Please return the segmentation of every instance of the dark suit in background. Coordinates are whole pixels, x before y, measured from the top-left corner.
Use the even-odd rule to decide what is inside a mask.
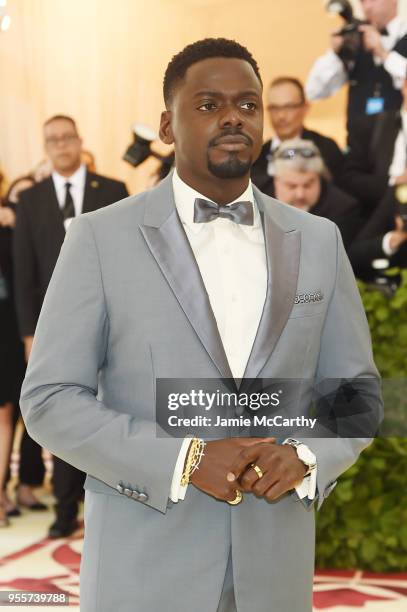
[[[385,254],[382,247],[383,239],[386,233],[395,230],[395,216],[397,212],[397,206],[394,194],[394,188],[388,188],[387,192],[365,226],[357,236],[348,252],[349,257],[356,277],[366,281],[372,281],[376,273],[371,264],[373,260],[385,258],[389,260],[389,267],[396,267],[407,268],[407,242],[401,245],[397,252],[390,256]]]
[[[0,407],[9,401],[17,407],[21,388],[25,372],[24,353],[23,346],[18,334],[13,291],[12,256],[12,238],[13,230],[8,227],[0,227]]]
[[[19,336],[17,322],[14,294],[13,263],[12,252],[13,230],[7,227],[0,227],[0,275],[4,279],[7,298],[0,300],[0,406],[6,402],[12,402],[15,407],[13,418],[13,426],[16,426],[19,415],[19,395],[25,372],[24,347]],[[30,437],[24,427],[20,448],[20,456],[18,476],[19,483],[34,487],[42,484],[44,478],[45,470],[42,459],[41,447]],[[6,478],[6,484],[11,479],[11,472],[9,467]]]
[[[338,145],[333,139],[314,131],[304,128],[298,138],[305,140],[311,140],[318,147],[324,162],[332,176],[333,181],[336,182],[340,175],[344,161],[344,155]],[[269,161],[271,140],[269,140],[264,143],[259,157],[252,167],[251,176],[253,183],[263,192],[274,197],[274,178],[268,174],[267,170]]]
[[[21,193],[17,211],[17,218],[14,236],[14,259],[15,292],[20,336],[33,336],[44,297],[54,269],[65,235],[63,215],[59,205],[52,176]],[[54,493],[57,499],[57,519],[66,524],[76,518],[78,507],[78,500],[82,494],[84,474],[58,458],[54,457]],[[83,199],[82,212],[89,212],[113,203],[127,197],[128,193],[124,183],[95,174],[87,172]]]
[[[363,222],[358,201],[350,195],[346,193],[334,185],[322,179],[321,182],[321,193],[319,199],[313,208],[309,212],[315,215],[327,218],[334,222],[338,227],[341,233],[344,245],[347,252],[355,237],[361,229]]]
[[[384,196],[388,185],[389,177],[389,171],[393,158],[396,139],[401,128],[401,119],[399,111],[391,111],[359,118],[354,121],[352,132],[349,135],[349,149],[343,169],[340,185],[350,193],[357,197],[364,206],[368,214],[376,207]]]

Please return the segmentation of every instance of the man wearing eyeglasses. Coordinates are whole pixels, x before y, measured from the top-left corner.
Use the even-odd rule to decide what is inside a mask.
[[[17,218],[14,236],[14,258],[16,302],[20,333],[24,341],[27,362],[29,357],[40,309],[68,227],[73,218],[84,212],[92,211],[127,197],[128,193],[124,183],[88,172],[81,160],[82,142],[74,120],[68,116],[58,115],[46,121],[43,128],[46,153],[52,164],[53,170],[52,175],[21,194],[17,210]],[[56,520],[49,530],[49,537],[67,536],[75,530],[78,507],[78,500],[82,493],[84,474],[58,458],[54,458],[54,493],[57,499]]]
[[[327,171],[325,165],[318,149],[312,141],[293,139],[283,142],[273,156],[275,175],[275,190],[277,199],[296,208],[331,220],[339,227],[345,247],[348,248],[362,225],[362,218],[357,200],[334,185],[327,180]]]
[[[303,86],[298,79],[291,77],[280,77],[272,81],[269,88],[267,109],[269,113],[269,117],[274,133],[273,138],[265,142],[259,157],[253,166],[251,176],[253,181],[260,190],[274,197],[274,177],[273,154],[283,141],[294,138],[301,138],[314,142],[318,148],[333,180],[337,180],[341,171],[344,158],[343,154],[334,140],[319,133],[304,127],[304,121],[309,109],[309,105],[306,100]]]

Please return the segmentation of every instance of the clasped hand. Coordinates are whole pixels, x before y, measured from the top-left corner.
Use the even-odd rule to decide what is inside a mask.
[[[236,496],[236,489],[245,492],[251,492],[270,501],[274,500],[293,488],[301,482],[307,470],[306,466],[299,460],[295,449],[288,445],[279,445],[275,443],[275,438],[231,438],[222,440],[210,441],[206,443],[205,454],[197,470],[193,474],[191,480],[192,484],[209,495],[224,501],[232,501]],[[252,463],[259,466],[264,475],[260,478],[251,465]]]

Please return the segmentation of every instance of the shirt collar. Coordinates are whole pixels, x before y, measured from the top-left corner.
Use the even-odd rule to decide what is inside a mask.
[[[86,165],[82,164],[70,177],[66,177],[61,175],[57,172],[53,170],[52,177],[56,190],[58,190],[65,187],[65,185],[68,181],[73,187],[80,189],[84,189],[86,178]]]
[[[195,234],[201,231],[206,224],[204,223],[196,223],[193,221],[194,211],[194,203],[196,198],[209,199],[185,183],[179,176],[176,169],[174,169],[172,180],[175,203],[177,211],[183,225],[187,226]],[[242,230],[250,232],[261,225],[260,215],[254,197],[251,180],[250,179],[246,190],[237,198],[226,205],[229,205],[240,200],[249,201],[253,204],[254,221],[252,226],[242,225],[238,225]],[[215,220],[210,223],[216,223]]]
[[[282,143],[281,139],[276,135],[274,135],[270,143],[270,148],[271,152],[274,152]],[[294,136],[289,140],[296,139],[301,139],[302,137],[302,133],[304,128],[301,128],[300,132],[295,136]]]

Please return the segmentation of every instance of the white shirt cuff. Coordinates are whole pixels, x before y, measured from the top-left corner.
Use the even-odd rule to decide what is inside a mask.
[[[397,89],[401,89],[405,79],[407,70],[407,58],[405,58],[395,51],[391,51],[387,56],[385,60],[383,65],[386,71],[392,76],[394,85]]]
[[[316,464],[309,474],[306,474],[300,484],[295,487],[295,490],[300,500],[301,499],[307,498],[310,500],[314,500],[316,495],[317,473],[317,466]],[[312,450],[305,444],[301,443],[309,449],[312,453]],[[282,443],[285,444],[286,440]]]
[[[384,253],[388,256],[392,256],[395,252],[396,253],[397,249],[392,249],[390,245],[390,241],[392,232],[387,232],[384,236],[382,242],[382,249]]]
[[[316,492],[317,470],[316,466],[309,474],[305,476],[301,483],[295,488],[295,490],[299,498],[300,499],[307,498],[311,500],[315,499]]]
[[[177,460],[175,467],[171,484],[170,495],[170,499],[174,502],[178,502],[180,499],[184,501],[187,488],[188,485],[181,485],[181,480],[186,457],[192,440],[193,436],[187,436],[183,441]]]

